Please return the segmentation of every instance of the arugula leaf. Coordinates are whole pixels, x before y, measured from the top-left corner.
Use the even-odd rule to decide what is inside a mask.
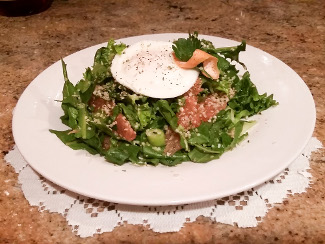
[[[75,87],[70,81],[67,74],[66,63],[65,63],[62,58],[61,61],[63,70],[64,80],[65,80],[63,88],[63,97],[62,104],[69,104],[72,106],[77,107],[77,106],[80,102],[80,96],[79,92]]]
[[[188,161],[189,160],[187,156],[186,160],[185,158],[183,159],[184,158],[170,159],[160,159],[160,163],[167,166],[171,167],[181,163],[185,161]]]
[[[215,154],[209,153],[202,151],[196,147],[191,151],[188,154],[188,155],[191,160],[192,161],[198,163],[205,163],[211,161],[211,160],[219,158],[220,156],[219,154]]]
[[[199,97],[204,97],[208,94],[212,94],[218,92],[222,92],[228,95],[230,94],[230,91],[232,87],[232,79],[225,75],[221,75],[218,82],[215,81],[206,77],[201,77],[202,82],[203,80],[202,87],[204,90],[199,95]]]
[[[227,150],[231,150],[232,149],[248,135],[247,133],[243,134],[242,135],[243,127],[243,126],[245,122],[244,121],[240,121],[235,125],[234,132],[234,137],[232,141],[228,147],[227,146]]]
[[[259,95],[256,87],[250,79],[250,74],[246,71],[241,80],[234,84],[235,91],[237,91],[235,95],[228,103],[229,107],[235,110],[236,114],[246,110],[247,116],[251,116],[257,114],[262,111],[267,109],[270,107],[279,104],[273,99],[273,95],[269,95],[268,97],[266,93]]]
[[[113,47],[116,53],[117,54],[121,55],[125,48],[127,47],[126,44],[122,43],[118,44],[113,45]]]
[[[118,148],[110,148],[107,152],[105,156],[106,160],[115,164],[122,165],[126,162],[129,157],[129,153],[126,151],[122,149]]]
[[[76,139],[73,133],[71,133],[71,130],[62,131],[50,130],[50,132],[55,134],[64,144],[75,150],[85,150],[94,155],[98,153],[98,151],[85,143],[83,141]]]
[[[84,79],[82,79],[75,85],[76,89],[80,92],[80,96],[83,103],[87,104],[90,99],[95,88],[96,84],[94,80],[95,79],[94,76],[93,71],[89,68],[87,68],[84,74],[83,73]]]
[[[140,151],[140,147],[126,143],[122,142],[124,143],[118,143],[116,147],[112,147],[106,152],[105,157],[107,160],[113,163],[120,165],[124,164],[127,160],[131,160],[131,162],[136,163],[140,162],[139,161],[138,154]]]
[[[205,51],[210,54],[217,54],[222,55],[226,58],[230,58],[232,60],[230,61],[235,61],[242,65],[245,69],[247,69],[246,68],[245,64],[239,61],[239,53],[246,50],[246,42],[247,41],[243,40],[240,45],[232,47],[213,48],[209,47],[210,48],[203,48],[203,51]]]
[[[215,148],[202,145],[197,144],[196,146],[195,144],[196,148],[200,149],[200,151],[207,153],[219,154],[223,153],[224,150],[216,147]]]
[[[60,117],[61,121],[64,125],[66,125],[70,127],[69,124],[69,108],[71,107],[66,104],[61,104],[61,107],[64,113],[65,114]]]
[[[137,105],[137,116],[138,116],[141,127],[141,129],[143,129],[153,120],[155,116],[153,112],[153,110],[149,105],[148,103],[144,103],[146,104]]]
[[[132,145],[128,143],[123,143],[119,145],[119,148],[128,152],[128,159],[132,161],[130,162],[137,163],[139,162],[138,153],[139,153],[141,149],[140,146]]]
[[[65,83],[69,83],[70,82],[68,76],[67,71],[66,64],[63,60],[62,58],[61,61],[61,62],[63,73]]]
[[[188,158],[187,153],[183,153],[179,151],[175,153],[172,155],[166,155],[163,150],[163,148],[147,146],[143,146],[143,153],[145,158],[154,158],[163,159],[180,160],[184,161],[188,160]]]
[[[201,48],[201,42],[198,38],[198,33],[196,32],[192,33],[194,34],[189,34],[189,38],[185,39],[186,38],[181,38],[173,42],[174,44],[172,47],[175,54],[178,59],[182,61],[188,61],[192,56],[194,51]]]
[[[165,119],[163,117],[154,115],[153,119],[150,123],[150,124],[147,125],[146,128],[151,128],[156,129],[154,128],[163,129],[166,124]]]
[[[177,126],[177,118],[174,112],[171,108],[167,100],[158,100],[155,105],[156,105],[158,110],[160,113],[165,119],[169,124],[173,130],[176,130]]]
[[[126,48],[126,44],[115,44],[115,41],[111,39],[110,41],[109,39],[107,46],[99,49],[97,51],[94,58],[93,71],[93,75],[94,73],[96,83],[98,83],[102,82],[105,78],[110,77],[111,77],[111,74],[110,67],[113,59],[116,54],[121,54],[124,49]]]
[[[67,111],[69,120],[68,125],[68,126],[73,129],[76,129],[78,125],[77,121],[78,115],[78,110],[76,108],[72,107],[68,107],[68,113]]]
[[[89,146],[85,143],[75,140],[76,141],[69,142],[65,144],[74,150],[85,150],[89,152],[89,153],[93,155],[98,154],[98,151],[95,149]]]
[[[140,125],[139,122],[136,109],[135,108],[135,107],[129,104],[130,105],[126,105],[122,103],[121,103],[117,105],[123,110],[123,114],[125,115],[127,119],[130,123],[133,129],[138,130]]]
[[[62,142],[66,144],[68,142],[70,142],[76,140],[75,136],[71,132],[71,130],[59,131],[50,129],[50,132],[55,134]]]
[[[226,148],[232,143],[233,139],[228,133],[224,132],[221,135],[221,146],[224,150]]]
[[[83,140],[86,144],[93,148],[95,148],[98,152],[102,153],[104,151],[102,147],[102,142],[98,136],[97,135],[95,136],[91,137],[93,138]]]
[[[205,144],[210,142],[210,131],[212,124],[212,123],[203,122],[197,129],[193,130],[192,130],[190,138],[188,141],[190,144],[195,145],[201,144]]]
[[[89,68],[88,67],[83,75],[84,79],[81,79],[76,85],[77,90],[78,90],[82,93],[86,92],[91,85],[92,85],[93,81],[93,77],[92,70]]]

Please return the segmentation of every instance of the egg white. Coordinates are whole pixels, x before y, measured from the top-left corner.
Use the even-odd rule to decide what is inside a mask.
[[[145,40],[134,44],[125,49],[121,55],[116,55],[112,61],[111,72],[115,80],[121,84],[127,87],[136,93],[155,98],[173,98],[181,95],[188,91],[194,84],[198,77],[199,73],[196,69],[184,69],[177,66],[173,59],[172,53],[173,51],[171,42],[153,41],[149,41]]]

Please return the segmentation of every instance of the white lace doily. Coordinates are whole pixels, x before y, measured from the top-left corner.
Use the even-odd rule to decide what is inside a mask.
[[[243,192],[227,197],[199,203],[175,206],[152,207],[148,206],[133,206],[115,203],[106,202],[82,196],[66,190],[48,181],[31,169],[16,147],[6,155],[5,160],[14,167],[15,171],[19,174],[18,178],[23,192],[26,198],[32,206],[38,206],[40,211],[56,212],[62,214],[66,219],[74,232],[81,237],[86,237],[91,236],[96,233],[101,233],[111,231],[117,226],[123,223],[148,225],[154,232],[168,232],[179,231],[186,222],[194,222],[198,216],[209,217],[215,221],[227,224],[236,225],[240,227],[255,227],[267,213],[269,209],[273,207],[275,203],[281,203],[288,195],[305,192],[306,188],[308,188],[311,180],[311,174],[307,171],[309,168],[309,159],[312,152],[322,147],[321,142],[315,138],[311,138],[301,155],[287,168],[280,174],[273,179],[263,184],[248,191]]]

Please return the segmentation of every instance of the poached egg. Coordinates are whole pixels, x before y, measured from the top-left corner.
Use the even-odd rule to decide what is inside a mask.
[[[155,98],[173,98],[182,95],[192,87],[196,81],[199,75],[199,71],[192,69],[184,69],[177,66],[172,55],[173,51],[171,42],[155,41],[150,41],[146,40],[134,44],[125,49],[121,55],[116,55],[112,61],[111,70],[112,75],[116,81],[130,89],[136,93]]]

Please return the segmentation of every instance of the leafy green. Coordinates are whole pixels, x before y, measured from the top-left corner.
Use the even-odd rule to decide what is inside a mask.
[[[167,100],[158,100],[155,105],[156,105],[157,109],[160,113],[165,119],[169,124],[174,131],[177,127],[177,118],[175,113],[172,109],[170,105]]]
[[[77,83],[75,87],[80,93],[80,96],[83,103],[88,103],[88,102],[90,98],[91,97],[96,85],[94,75],[91,69],[89,68],[87,68],[83,76],[85,77]]]
[[[85,150],[94,155],[98,153],[98,151],[80,140],[75,138],[75,137],[71,130],[63,131],[50,130],[50,132],[55,134],[64,144],[75,150]]]
[[[127,162],[127,160],[130,160],[135,163],[139,161],[138,157],[137,156],[140,150],[141,149],[137,146],[132,145],[124,143],[120,143],[117,147],[110,148],[106,153],[105,158],[109,161],[116,164],[121,165]]]
[[[237,113],[245,112],[247,116],[251,116],[269,108],[269,107],[279,104],[273,99],[273,95],[269,95],[269,96],[265,93],[261,95],[258,92],[256,87],[250,79],[250,74],[246,71],[241,80],[239,80],[234,84],[234,88],[236,92],[235,96],[228,102],[229,107],[233,109]]]
[[[213,48],[213,47],[210,46],[209,48],[203,48],[203,50],[210,54],[218,54],[230,59],[232,60],[230,61],[235,61],[239,63],[244,67],[246,68],[246,67],[243,63],[239,61],[239,53],[246,50],[246,42],[247,41],[243,40],[240,45],[232,47]]]
[[[96,83],[98,83],[102,81],[106,78],[111,76],[111,74],[110,67],[113,59],[116,54],[121,54],[124,49],[126,48],[126,44],[118,44],[116,45],[114,40],[110,39],[106,47],[99,48],[95,55],[93,69],[93,75],[94,73]]]
[[[137,114],[136,108],[130,104],[126,105],[122,103],[121,103],[117,105],[122,109],[123,113],[126,117],[130,123],[133,128],[133,129],[137,130],[139,127],[139,120]]]
[[[67,74],[67,71],[65,62],[62,60],[61,60],[63,71],[64,78],[65,82],[63,88],[63,97],[62,104],[66,104],[75,107],[80,103],[80,93],[70,81]]]
[[[187,161],[189,159],[187,155],[187,153],[179,152],[174,153],[176,154],[170,155],[166,155],[163,150],[162,148],[147,146],[143,146],[143,150],[144,158],[147,159],[159,159],[165,162],[164,164],[171,166],[171,165],[176,163],[177,164],[181,162]]]
[[[177,58],[182,61],[188,61],[192,56],[194,51],[201,48],[201,42],[198,38],[198,33],[196,32],[192,33],[194,34],[189,34],[189,38],[185,39],[186,38],[181,38],[175,41],[173,47],[172,47]]]
[[[203,151],[202,152],[199,148],[195,148],[188,154],[191,161],[198,163],[205,163],[211,161],[211,160],[216,159],[220,157],[220,154],[213,154],[207,153]]]
[[[142,129],[146,127],[151,121],[155,119],[155,115],[153,110],[154,109],[150,107],[149,103],[145,103],[137,106],[137,116],[138,116],[141,128]]]

